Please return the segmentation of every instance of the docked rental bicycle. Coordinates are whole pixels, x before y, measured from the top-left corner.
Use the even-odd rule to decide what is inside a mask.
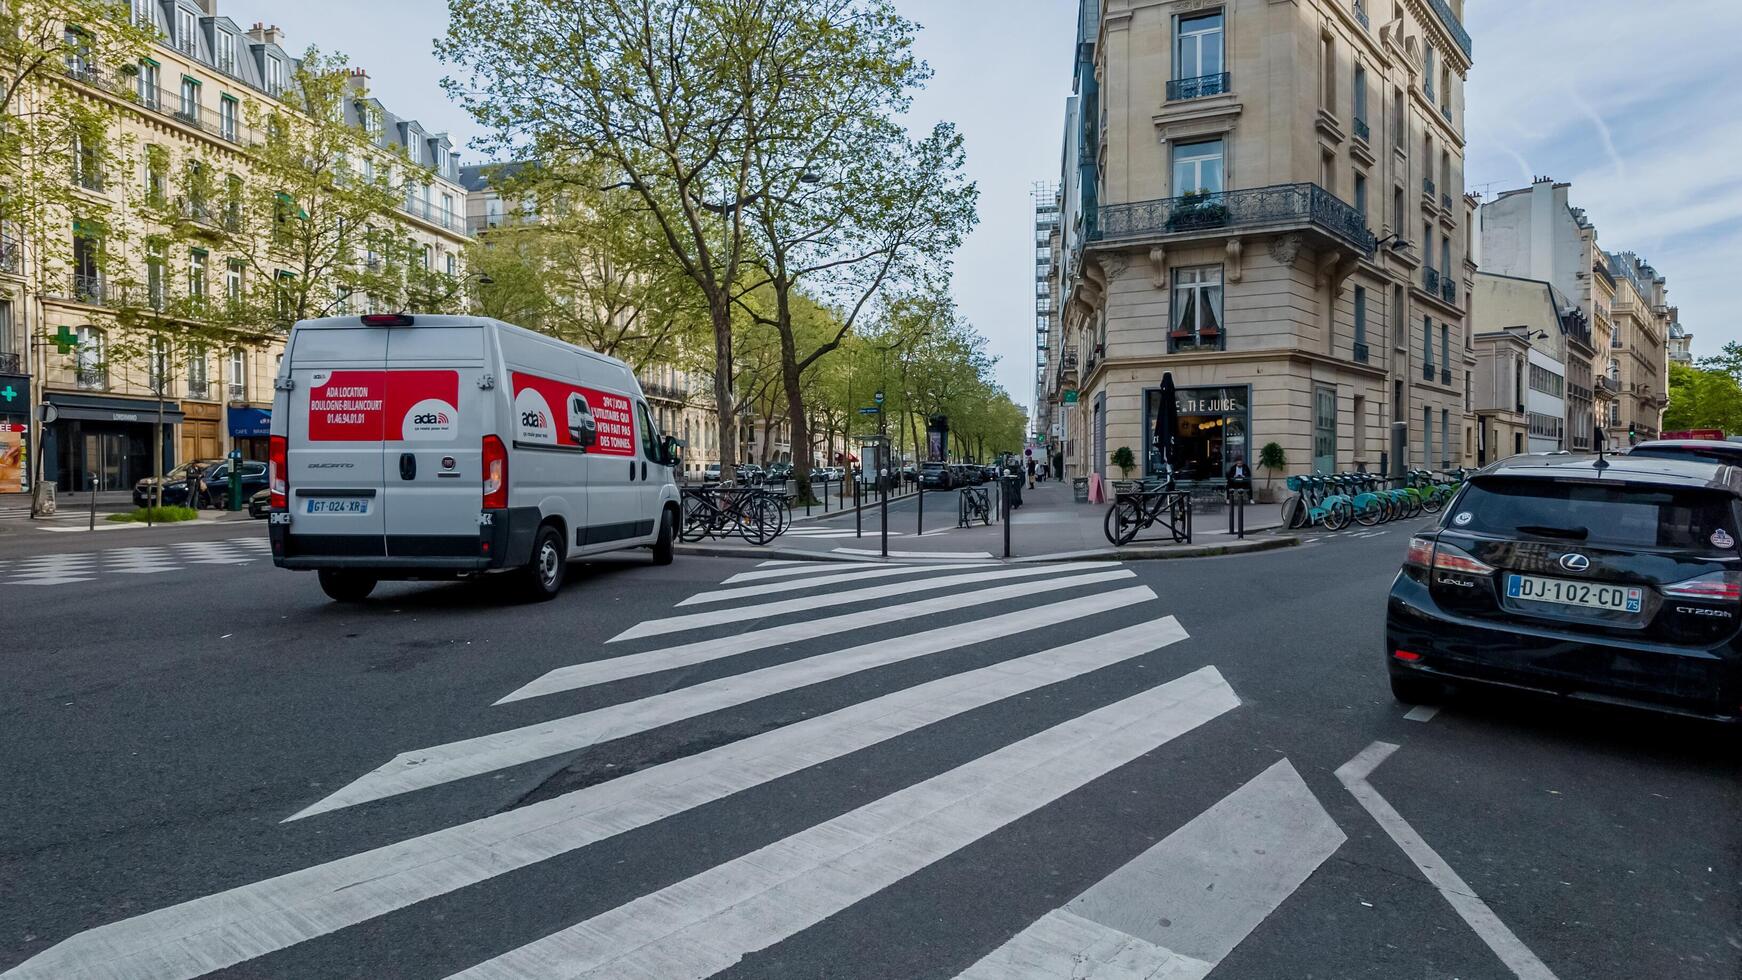
[[[683,541],[692,543],[707,537],[726,537],[735,533],[751,544],[766,545],[784,530],[780,506],[759,488],[706,486],[682,488],[683,524],[680,536]]]

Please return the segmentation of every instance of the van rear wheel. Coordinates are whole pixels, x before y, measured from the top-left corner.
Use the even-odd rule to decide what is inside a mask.
[[[672,564],[674,553],[675,522],[671,508],[662,508],[659,535],[652,547],[652,557],[654,565],[667,565]]]
[[[555,597],[561,589],[566,574],[566,560],[563,537],[553,527],[547,525],[540,528],[536,535],[529,563],[521,570],[521,577],[527,598],[532,601],[547,601]]]
[[[352,571],[329,569],[318,571],[318,579],[323,592],[335,601],[351,603],[360,602],[369,596],[378,583],[377,577]]]

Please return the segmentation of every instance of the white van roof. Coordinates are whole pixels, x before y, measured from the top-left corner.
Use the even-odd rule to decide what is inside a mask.
[[[460,315],[404,313],[400,314],[373,314],[323,317],[298,321],[292,329],[375,329],[394,326],[456,327],[493,326],[501,330],[516,332],[548,342],[561,344],[603,364],[618,368],[639,384],[639,380],[627,363],[611,356],[494,318]],[[412,321],[408,324],[366,322],[369,317],[403,317]]]

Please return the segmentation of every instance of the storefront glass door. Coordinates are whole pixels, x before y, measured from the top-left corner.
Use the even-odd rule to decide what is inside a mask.
[[[1179,388],[1176,393],[1178,420],[1175,436],[1174,468],[1176,480],[1183,482],[1213,482],[1225,480],[1226,474],[1236,460],[1243,459],[1249,464],[1250,389],[1246,386]],[[1160,389],[1149,389],[1145,394],[1146,415],[1144,443],[1151,447],[1146,456],[1145,472],[1152,477],[1161,473],[1161,461],[1152,436],[1160,411]]]
[[[1337,390],[1330,387],[1316,387],[1314,394],[1314,439],[1313,472],[1328,474],[1336,472],[1337,434]]]

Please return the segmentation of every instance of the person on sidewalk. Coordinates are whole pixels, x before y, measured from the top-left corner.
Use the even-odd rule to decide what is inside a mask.
[[[1028,489],[1035,489],[1036,468],[1036,464],[1031,456],[1026,461],[1026,465],[1028,481]]]
[[[1249,502],[1252,489],[1252,478],[1243,456],[1237,456],[1235,461],[1226,474],[1228,491],[1232,494],[1237,492],[1246,494],[1246,498]]]

